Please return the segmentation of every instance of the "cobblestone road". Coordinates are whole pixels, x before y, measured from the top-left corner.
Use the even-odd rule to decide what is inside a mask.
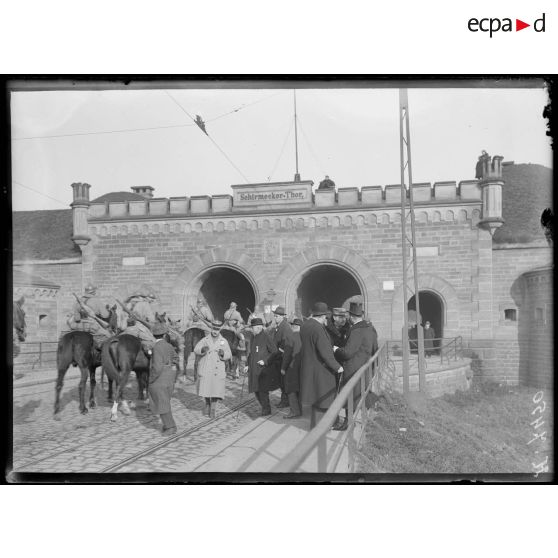
[[[78,378],[66,380],[61,399],[61,421],[53,419],[54,383],[14,388],[13,409],[13,472],[101,472],[108,469],[112,472],[165,472],[188,471],[188,460],[199,455],[204,450],[260,415],[260,408],[251,395],[247,395],[245,385],[242,402],[249,402],[237,412],[229,412],[241,402],[241,392],[242,380],[227,380],[226,397],[217,407],[218,420],[211,420],[201,414],[204,399],[196,395],[194,383],[177,383],[171,406],[179,432],[189,430],[188,434],[134,461],[118,467],[123,461],[151,448],[166,439],[161,436],[159,419],[151,413],[144,404],[138,403],[129,416],[120,415],[116,423],[109,422],[111,405],[99,383],[100,373],[97,369],[97,408],[89,410],[88,415],[80,415],[78,407]],[[125,399],[135,400],[138,393],[134,374],[125,390]],[[86,399],[89,392],[88,383]]]

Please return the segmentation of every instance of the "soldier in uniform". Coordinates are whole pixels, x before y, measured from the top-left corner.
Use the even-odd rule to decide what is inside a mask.
[[[289,407],[289,399],[285,387],[285,374],[291,363],[294,344],[293,334],[286,318],[285,307],[279,306],[273,311],[275,326],[271,331],[275,345],[277,346],[277,352],[274,358],[274,366],[278,367],[280,372],[281,388],[281,400],[278,407],[281,408]]]
[[[153,305],[156,299],[156,298],[153,292],[149,292],[146,294],[135,294],[126,301],[128,310],[133,311],[143,322],[154,323],[155,321],[155,311]]]
[[[340,307],[342,308],[333,308],[331,319],[328,319],[326,327],[332,346],[343,347],[345,344],[351,326],[347,318],[347,309]]]
[[[97,287],[89,283],[84,290],[84,295],[80,296],[81,305],[77,300],[74,305],[72,314],[67,318],[67,324],[71,330],[79,330],[88,332],[93,335],[96,350],[100,351],[103,342],[115,333],[109,329],[108,320],[110,316],[107,301],[97,295]]]
[[[150,406],[153,413],[160,415],[163,426],[162,433],[165,436],[174,435],[177,431],[176,425],[172,414],[170,401],[174,390],[176,375],[173,365],[178,365],[178,356],[172,346],[164,338],[166,331],[165,325],[161,323],[156,323],[153,327],[152,332],[156,340],[153,349],[149,382]]]
[[[224,314],[224,318],[225,322],[222,329],[234,331],[239,340],[239,350],[244,352],[245,348],[245,340],[244,336],[242,332],[243,326],[243,321],[242,317],[240,313],[237,309],[237,305],[235,302],[231,302],[228,310]]]
[[[330,190],[335,188],[335,182],[330,179],[328,175],[326,175],[324,180],[322,180],[319,184],[318,189],[321,190]]]

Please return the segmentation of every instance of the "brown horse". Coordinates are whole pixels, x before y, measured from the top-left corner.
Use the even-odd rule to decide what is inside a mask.
[[[95,350],[95,342],[92,334],[85,331],[71,331],[61,337],[58,344],[57,353],[57,367],[58,373],[55,390],[54,418],[59,420],[60,404],[60,394],[62,390],[64,382],[64,377],[70,365],[79,366],[81,373],[81,377],[78,390],[79,392],[79,407],[81,414],[87,414],[88,410],[85,404],[85,390],[88,373],[90,378],[90,389],[89,408],[96,408],[95,389],[96,385],[95,374],[96,367],[101,364],[99,352]]]

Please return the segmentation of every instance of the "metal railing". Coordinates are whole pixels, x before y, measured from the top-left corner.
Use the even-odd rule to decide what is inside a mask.
[[[24,342],[20,344],[20,348],[18,356],[14,360],[14,365],[18,367],[24,367],[32,369],[30,370],[39,369],[46,367],[56,367],[56,357],[58,341],[42,341],[40,342]]]
[[[375,386],[374,392],[381,392],[385,387],[385,383],[389,378],[387,344],[383,344],[381,348],[353,375],[342,389],[317,425],[298,443],[290,454],[284,458],[273,468],[273,472],[295,472],[313,451],[317,449],[317,466],[318,472],[338,472],[339,463],[345,451],[348,451],[348,464],[344,472],[354,472],[356,454],[362,440],[369,417],[369,412],[366,407],[366,398]],[[348,409],[348,427],[339,439],[335,440],[333,451],[328,452],[328,442],[327,435],[340,412],[346,405]],[[360,397],[355,406],[353,392],[360,384]],[[355,428],[358,424],[358,439],[355,439]]]
[[[434,357],[439,357],[441,365],[445,360],[448,364],[451,360],[455,361],[463,358],[463,340],[461,336],[449,338],[432,338],[433,345],[433,349],[425,349],[425,354]],[[401,340],[390,340],[386,341],[388,357],[389,361],[394,364],[401,361],[403,357]],[[410,349],[409,370],[412,371],[415,367],[418,371],[418,358],[416,352],[418,348],[418,340],[410,340]],[[430,358],[425,361],[428,368],[428,361],[432,362],[437,359]]]

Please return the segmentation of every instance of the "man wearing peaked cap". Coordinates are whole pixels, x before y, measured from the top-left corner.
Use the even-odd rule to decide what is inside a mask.
[[[306,405],[311,405],[314,411],[325,412],[336,396],[336,375],[344,370],[335,359],[325,326],[329,307],[324,302],[316,302],[311,309],[311,317],[302,325],[300,333],[301,340],[300,372],[301,404]],[[311,420],[311,427],[315,425],[315,420]],[[316,417],[313,412],[312,419]]]
[[[273,311],[276,325],[271,331],[277,350],[273,358],[273,365],[279,369],[281,385],[281,400],[278,407],[283,408],[289,407],[289,399],[285,387],[285,377],[287,369],[290,367],[294,345],[293,333],[287,321],[285,309],[283,306],[279,306]]]
[[[340,347],[344,346],[350,329],[350,324],[347,319],[348,317],[347,310],[342,307],[338,308],[333,308],[331,319],[328,319],[326,327],[332,346]]]
[[[342,363],[345,371],[342,380],[342,385],[345,385],[350,378],[365,364],[378,349],[377,335],[375,329],[371,323],[363,319],[363,308],[361,303],[351,302],[349,310],[349,318],[352,325],[344,347],[338,348],[335,352],[335,356],[338,361]],[[345,410],[345,417],[343,421],[337,420],[333,428],[335,430],[346,430],[348,425],[348,409],[346,405]],[[354,402],[355,406],[361,394],[361,384],[359,382],[353,391]]]
[[[150,377],[149,378],[149,391],[151,402],[151,409],[154,414],[159,414],[163,425],[162,430],[163,435],[168,436],[176,433],[177,429],[171,410],[171,399],[174,389],[176,374],[172,368],[173,364],[178,364],[179,359],[174,349],[163,337],[167,331],[166,325],[157,322],[152,325],[152,333],[156,340],[152,350]]]

